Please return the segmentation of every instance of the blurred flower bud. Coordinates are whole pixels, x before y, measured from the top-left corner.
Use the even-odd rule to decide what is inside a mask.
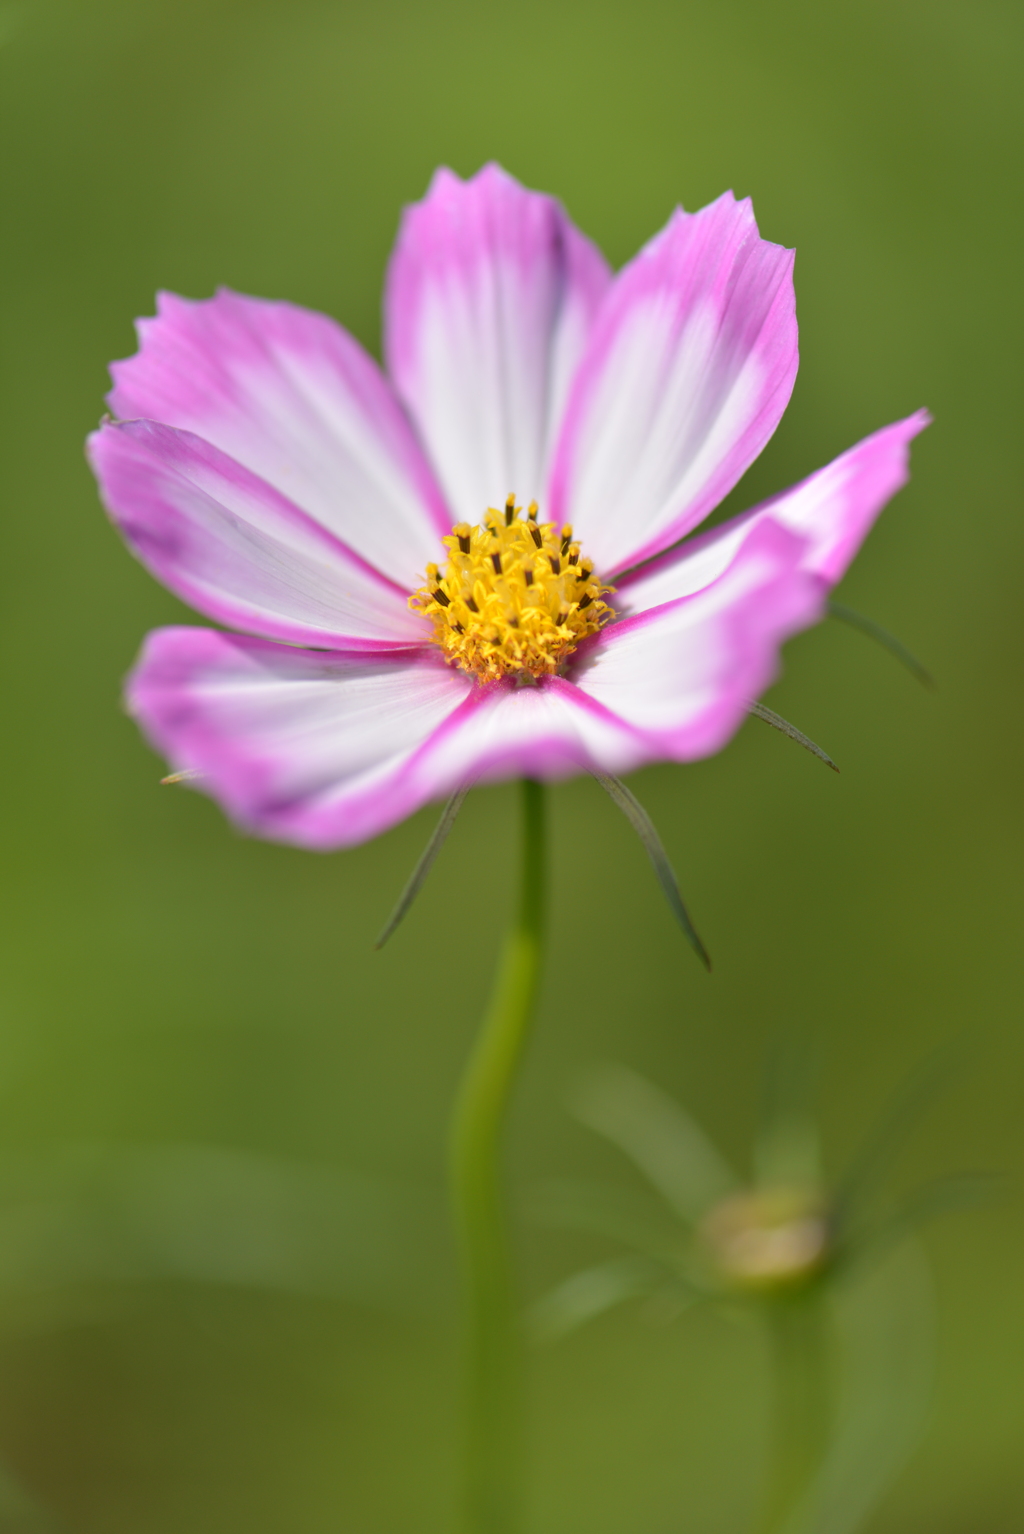
[[[702,1248],[711,1261],[718,1278],[734,1289],[761,1292],[791,1288],[807,1282],[823,1267],[829,1252],[830,1230],[825,1203],[818,1189],[793,1187],[770,1187],[734,1192],[714,1205],[701,1223],[698,1234]]]

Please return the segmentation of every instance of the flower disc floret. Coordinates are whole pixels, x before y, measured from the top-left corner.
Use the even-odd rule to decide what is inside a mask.
[[[480,525],[458,524],[442,542],[450,555],[445,565],[428,564],[425,584],[409,598],[409,607],[434,622],[434,639],[449,662],[487,682],[510,676],[540,678],[557,672],[583,638],[597,631],[614,613],[604,597],[614,589],[595,577],[592,563],[582,556],[571,526],[539,522],[537,502],[531,503],[524,517],[510,495],[502,512],[491,508]]]

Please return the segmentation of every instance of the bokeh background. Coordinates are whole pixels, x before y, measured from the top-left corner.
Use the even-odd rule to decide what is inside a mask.
[[[127,554],[101,513],[80,446],[101,412],[107,361],[133,350],[132,323],[162,286],[199,298],[219,284],[329,310],[376,351],[382,274],[399,213],[443,161],[466,175],[493,157],[528,184],[552,191],[619,265],[679,203],[694,210],[728,187],[752,196],[766,237],[796,247],[802,369],[784,424],[729,504],[748,504],[802,476],[875,427],[927,404],[936,424],[914,447],[913,481],[884,515],[839,595],[901,634],[939,679],[928,694],[877,647],[833,621],[791,643],[770,702],[832,751],[840,778],[755,721],[714,761],[636,774],[717,964],[709,979],[679,940],[632,834],[596,785],[580,780],[554,790],[553,952],[508,1154],[517,1189],[567,1171],[629,1180],[629,1169],[565,1110],[574,1079],[595,1060],[623,1060],[667,1086],[744,1165],[768,1054],[786,1037],[817,1052],[827,1164],[839,1169],[892,1091],[922,1057],[956,1040],[955,1078],[914,1131],[893,1185],[970,1167],[1009,1174],[1007,1196],[928,1232],[941,1339],[929,1432],[871,1525],[876,1534],[1008,1534],[1024,1525],[1024,1228],[1012,1178],[1024,1168],[1024,692],[1021,428],[1021,9],[1007,0],[714,0],[522,0],[505,5],[453,0],[30,0],[0,9],[2,477],[0,839],[0,1451],[14,1478],[67,1529],[107,1534],[438,1532],[450,1523],[455,1481],[456,1311],[442,1188],[444,1119],[489,981],[511,879],[515,800],[508,786],[474,793],[418,907],[384,953],[371,943],[433,824],[430,810],[371,845],[327,858],[243,840],[201,796],[157,786],[162,768],[118,710],[119,685],[147,628],[188,616]],[[765,1438],[765,1360],[757,1332],[708,1313],[654,1326],[628,1307],[532,1359],[531,1519],[538,1534],[716,1534],[746,1526]],[[518,1236],[524,1292],[536,1296],[584,1252],[522,1218]],[[36,1527],[12,1487],[5,1529]]]

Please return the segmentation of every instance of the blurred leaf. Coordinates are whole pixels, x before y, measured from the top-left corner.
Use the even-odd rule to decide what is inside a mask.
[[[911,1132],[915,1129],[926,1112],[949,1085],[965,1063],[963,1040],[956,1040],[932,1054],[900,1085],[866,1137],[860,1151],[838,1180],[835,1190],[834,1207],[838,1226],[843,1230],[861,1211],[897,1158]]]
[[[852,1245],[844,1264],[846,1268],[859,1267],[880,1260],[893,1248],[933,1220],[955,1212],[970,1210],[994,1202],[1007,1191],[1007,1180],[1000,1176],[978,1173],[974,1174],[957,1174],[931,1181],[911,1193]]]
[[[378,1308],[417,1309],[445,1302],[445,1223],[428,1192],[347,1171],[212,1146],[55,1147],[46,1155],[8,1159],[0,1169],[0,1288],[29,1291],[91,1281],[137,1282],[168,1278],[337,1298]]]
[[[736,1189],[738,1180],[699,1125],[669,1096],[637,1074],[621,1066],[607,1066],[590,1074],[573,1093],[571,1105],[578,1119],[613,1142],[628,1155],[681,1218],[690,1224],[698,1221],[710,1206]]]
[[[755,1139],[753,1160],[755,1181],[762,1186],[816,1187],[822,1178],[819,1135],[812,1109],[812,1085],[816,1070],[816,1061],[805,1046],[789,1041],[777,1045],[771,1053],[766,1071],[760,1123]]]
[[[8,1468],[0,1464],[0,1534],[62,1534],[66,1526],[47,1510],[41,1507]]]
[[[835,1431],[822,1470],[806,1501],[780,1534],[854,1534],[864,1526],[891,1482],[913,1451],[926,1423],[934,1377],[935,1351],[935,1304],[929,1268],[921,1250],[913,1243],[904,1246],[864,1281],[836,1292],[836,1319],[839,1343],[839,1389]]]
[[[532,1307],[527,1319],[528,1329],[537,1341],[554,1341],[627,1300],[650,1295],[665,1283],[665,1270],[647,1258],[631,1257],[612,1260],[580,1271],[554,1288]]]
[[[678,1226],[670,1220],[661,1201],[654,1202],[653,1193],[650,1203],[637,1191],[601,1183],[578,1180],[553,1180],[535,1187],[528,1205],[529,1211],[535,1219],[553,1227],[577,1230],[616,1241],[650,1255],[663,1255],[679,1244]]]

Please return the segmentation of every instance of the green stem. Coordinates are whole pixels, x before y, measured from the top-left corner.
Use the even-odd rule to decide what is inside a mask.
[[[546,851],[544,790],[540,783],[524,779],[521,876],[517,908],[504,945],[491,1001],[460,1086],[451,1127],[450,1156],[451,1190],[460,1243],[467,1311],[466,1446],[465,1525],[468,1534],[510,1534],[518,1524],[521,1445],[520,1398],[520,1345],[517,1310],[511,1273],[500,1169],[501,1138],[512,1086],[528,1033],[538,987],[545,922]]]
[[[808,1497],[822,1465],[829,1440],[831,1411],[828,1337],[823,1293],[813,1287],[799,1293],[775,1299],[769,1310],[772,1350],[772,1384],[770,1456],[762,1528],[765,1534],[793,1534],[804,1525]]]

